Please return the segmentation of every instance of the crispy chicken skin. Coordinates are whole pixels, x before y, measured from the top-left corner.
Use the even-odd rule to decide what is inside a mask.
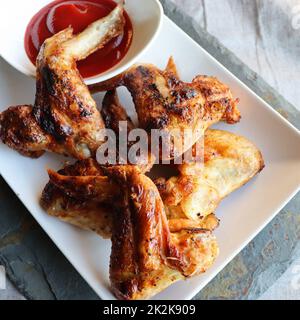
[[[237,104],[239,101],[239,99],[234,99],[230,90],[228,86],[219,81],[217,78],[204,75],[200,75],[193,78],[193,83],[196,84],[199,89],[204,97],[206,105],[210,105],[209,108],[213,110],[214,105],[223,104],[224,106],[227,104],[226,112],[225,112],[222,120],[224,120],[228,123],[232,123],[233,124],[239,121],[241,116],[239,111],[237,108]],[[179,74],[173,57],[170,58],[166,67],[166,71],[174,75],[179,79]]]
[[[137,113],[139,122],[139,127],[145,129],[150,134],[152,129],[158,129],[163,134],[174,139],[170,145],[170,155],[162,155],[164,159],[177,157],[192,146],[203,134],[206,129],[213,124],[221,120],[231,123],[239,122],[240,114],[237,108],[237,100],[234,100],[228,87],[219,82],[216,78],[206,77],[197,77],[190,83],[186,83],[180,80],[177,75],[176,67],[173,60],[170,60],[166,70],[160,70],[153,65],[147,64],[135,65],[121,75],[109,80],[89,87],[92,92],[110,90],[120,86],[125,86],[131,93]],[[184,136],[184,129],[192,130],[192,134]]]
[[[261,153],[256,146],[245,138],[232,133],[220,130],[207,130],[204,139],[204,165],[189,163],[178,165],[179,175],[172,177],[168,180],[158,178],[157,182],[164,202],[168,209],[168,218],[187,218],[193,220],[201,219],[211,213],[214,212],[221,200],[229,194],[246,183],[264,168],[264,162]]]
[[[42,155],[47,146],[51,144],[52,137],[44,132],[38,124],[33,113],[33,107],[30,105],[18,105],[20,106],[10,107],[0,114],[0,139],[11,148],[17,150],[21,154],[29,157],[36,158]]]
[[[36,78],[36,94],[34,106],[21,106],[11,107],[0,114],[0,138],[5,144],[26,156],[39,157],[47,150],[72,156],[78,159],[83,159],[94,155],[98,146],[102,143],[104,124],[95,102],[83,81],[76,67],[76,61],[83,59],[96,50],[106,44],[109,40],[123,32],[124,22],[122,6],[117,6],[108,16],[94,22],[81,33],[74,36],[72,28],[70,27],[56,34],[45,41],[40,50],[36,64],[37,69]]]
[[[227,132],[212,130],[207,130],[205,137],[205,166],[197,163],[185,163],[176,166],[180,174],[167,180],[163,178],[157,179],[155,182],[163,198],[168,219],[171,230],[176,230],[181,226],[198,227],[213,230],[218,226],[219,221],[212,213],[224,195],[220,194],[216,191],[218,186],[214,189],[214,181],[209,184],[202,176],[203,173],[210,172],[214,169],[221,180],[222,173],[226,168],[227,156],[235,150],[236,161],[234,170],[230,169],[232,173],[238,173],[242,164],[248,170],[249,168],[248,177],[246,172],[243,177],[240,177],[240,184],[244,183],[252,177],[251,166],[246,167],[250,160],[243,161],[248,155],[243,153],[249,148],[249,153],[252,153],[254,159],[260,159],[262,161],[259,151],[249,142],[245,139]],[[129,121],[128,128],[131,129],[135,127],[128,117],[126,112],[119,101],[115,91],[111,91],[106,94],[104,99],[102,113],[107,127],[113,129],[118,136],[118,125],[119,121]],[[53,180],[53,174],[50,184],[56,183],[56,185],[62,189],[61,202],[67,194],[73,194],[73,198],[82,196],[82,191],[79,195],[77,185],[82,185],[81,170],[75,171],[70,175],[77,176]],[[232,183],[230,177],[223,183],[228,185],[227,195],[238,185]],[[103,177],[97,181],[92,173],[89,179],[89,185],[102,182]],[[254,172],[262,166],[263,162],[259,163],[254,161],[253,166]],[[210,165],[213,155],[220,160]],[[73,182],[72,193],[68,189]],[[78,166],[82,165],[83,167],[87,164],[78,162]],[[103,198],[104,193],[99,195],[99,199]],[[148,171],[140,167],[141,172]],[[239,139],[239,144],[234,142]],[[97,190],[98,186],[91,189]],[[219,164],[225,164],[224,168]],[[93,165],[90,160],[89,165]],[[50,214],[58,215],[52,212]],[[206,166],[210,168],[206,170]],[[45,209],[49,212],[49,208]],[[69,183],[66,181],[70,179]]]
[[[211,212],[223,197],[247,181],[263,167],[263,161],[260,152],[247,140],[239,136],[218,130],[207,130],[205,137],[205,163],[200,177],[202,192],[175,183],[170,191],[178,190],[174,193],[169,193],[167,186],[169,181],[164,184],[160,181],[159,188],[165,202],[162,199],[157,188],[149,178],[142,174],[139,168],[134,166],[117,166],[103,167],[98,165],[95,160],[78,161],[75,165],[69,166],[58,174],[50,172],[50,181],[43,193],[42,205],[49,213],[78,226],[95,231],[102,236],[112,237],[112,250],[110,268],[110,277],[114,294],[120,299],[144,299],[149,298],[176,281],[205,271],[213,262],[218,253],[218,246],[211,231],[218,226],[218,220]],[[198,205],[208,211],[205,215],[186,214],[186,210],[192,210]],[[114,185],[108,195],[103,189],[107,182],[104,176]],[[180,174],[192,173],[191,168],[187,169],[184,163]],[[166,203],[171,199],[180,200],[176,205]],[[188,193],[179,194],[192,189],[191,200]],[[110,211],[108,215],[107,202],[110,203]],[[70,208],[64,205],[71,203]],[[109,196],[106,203],[105,195]],[[82,189],[82,184],[87,186]],[[187,204],[183,206],[185,199]]]
[[[199,75],[194,78],[192,82],[195,88],[201,91],[202,95],[204,96],[206,107],[213,115],[223,113],[220,120],[225,121],[230,124],[238,123],[241,117],[239,111],[237,108],[237,104],[239,101],[239,99],[234,99],[232,95],[231,91],[228,86],[219,81],[217,78],[203,75]],[[211,120],[215,123],[217,121]]]
[[[162,195],[166,210],[169,219],[191,219],[203,223],[203,218],[214,212],[221,200],[227,195],[251,179],[257,173],[262,169],[264,165],[261,153],[251,142],[244,138],[225,131],[215,130],[207,130],[200,144],[202,161],[183,162],[182,164],[176,166],[180,174],[171,178],[167,181],[164,179],[157,179],[156,183]],[[128,130],[135,128],[132,122],[128,117],[126,111],[120,103],[115,91],[106,94],[104,108],[107,111],[103,115],[109,128],[113,129],[117,135],[123,133],[118,131],[118,125],[119,121],[128,121]],[[201,77],[199,76],[197,81],[203,82],[203,89],[206,85],[206,96],[208,103],[218,100],[222,96],[220,92],[228,90],[227,95],[231,95],[230,90],[213,78]],[[172,57],[168,62],[167,70],[177,75],[178,73]],[[196,143],[192,148],[192,154],[195,158],[196,148]],[[209,90],[209,83],[212,83],[212,88]]]
[[[204,139],[204,151],[203,155],[204,164],[195,162],[181,164],[176,166],[178,170],[178,175],[167,180],[163,178],[156,179],[155,182],[162,196],[171,231],[176,230],[181,226],[200,227],[212,230],[216,228],[218,224],[218,219],[212,214],[215,210],[222,199],[231,192],[249,180],[263,168],[263,160],[260,152],[253,144],[244,138],[228,132],[217,130],[207,130]],[[107,127],[114,130],[117,136],[120,134],[118,130],[119,121],[128,121],[128,132],[135,127],[120,103],[115,90],[106,93],[103,103],[102,114]],[[60,179],[51,179],[51,184],[55,183],[62,189],[64,194],[68,194],[68,188],[73,182],[73,197],[80,196],[84,193],[78,194],[77,185],[84,184],[79,174],[75,173],[76,177],[71,177]],[[97,181],[92,175],[89,179],[89,185],[93,185],[93,183],[102,183],[102,178]],[[153,163],[150,163],[148,168],[143,170],[146,167],[139,166],[142,172],[148,171],[151,167]],[[173,72],[176,72],[174,64],[169,62],[168,67],[172,66]],[[98,198],[105,197],[105,190]],[[95,190],[100,187],[95,186],[91,189]],[[191,152],[194,153],[194,147]],[[114,190],[118,190],[117,186]]]
[[[117,154],[117,163],[119,164],[126,163],[130,164],[137,165],[142,172],[146,172],[150,171],[154,164],[156,159],[154,155],[149,152],[145,154],[140,154],[139,158],[134,157],[131,153],[132,157],[131,159],[128,155],[131,147],[134,143],[129,141],[128,136],[132,129],[136,128],[134,124],[124,108],[121,104],[117,94],[116,89],[109,91],[105,94],[102,104],[101,114],[104,120],[106,129],[111,129],[115,134],[117,140],[116,142],[117,150],[119,150],[119,144],[123,142],[123,148],[125,143],[118,138],[127,136],[127,150],[125,160],[121,155]],[[120,122],[126,123],[126,127],[120,126]],[[133,164],[130,160],[133,158],[135,161]]]
[[[48,174],[50,179],[53,184],[58,186],[63,185],[64,187],[64,192],[69,196],[80,199],[96,199],[101,202],[103,201],[106,202],[112,201],[118,189],[116,187],[110,180],[107,176],[103,175],[91,176],[65,176],[55,172],[56,171],[48,170]]]
[[[108,185],[105,171],[96,161],[90,158],[85,160],[78,161],[74,164],[65,166],[64,168],[56,173],[50,170],[48,171],[50,180],[44,188],[40,202],[45,211],[50,215],[84,229],[94,231],[104,238],[110,238],[112,227],[112,209],[111,204],[114,198],[121,194],[120,186],[110,180]],[[183,228],[199,228],[213,230],[218,226],[219,221],[213,214],[203,219],[196,221],[189,220],[184,217],[176,218],[168,221],[171,232],[180,230]],[[109,192],[103,189],[108,186]],[[101,186],[96,186],[98,182]],[[100,190],[104,190],[103,194]]]
[[[112,250],[110,268],[110,276],[114,294],[121,299],[144,299],[149,298],[179,279],[183,279],[206,271],[215,259],[218,253],[218,246],[215,238],[207,227],[212,227],[212,223],[207,218],[207,224],[201,227],[183,220],[179,223],[172,222],[170,229],[163,202],[154,183],[134,166],[123,166],[99,167],[94,160],[90,160],[79,161],[74,165],[68,166],[55,176],[50,173],[50,181],[44,190],[41,201],[42,205],[48,213],[82,228],[92,230],[105,237],[111,236],[112,242]],[[101,184],[104,172],[115,186],[114,200],[94,197],[94,193],[85,193],[75,187],[70,192],[70,185],[63,178],[70,174],[73,182],[76,174],[79,180],[86,177],[93,177],[93,184],[96,180]]]
[[[106,92],[102,104],[101,114],[105,123],[105,127],[113,130],[118,136],[124,132],[119,132],[120,127],[119,124],[122,121],[126,121],[127,125],[127,132],[123,133],[127,135],[131,130],[135,128],[135,126],[132,121],[130,117],[128,116],[126,111],[120,102],[117,93],[115,89]]]
[[[180,174],[169,179],[160,178],[155,181],[163,200],[170,227],[174,231],[181,225],[207,228],[212,230],[219,224],[215,216],[211,215],[216,209],[222,199],[248,181],[264,168],[264,163],[260,151],[250,142],[244,138],[231,133],[219,130],[208,130],[205,135],[205,161],[201,171],[194,175],[186,169]],[[58,200],[47,186],[42,197],[49,200],[43,206],[48,213],[60,216],[62,211],[55,212],[54,208],[60,208],[65,207],[64,203],[69,196],[73,197],[73,203],[84,197],[84,200],[97,198],[98,203],[111,201],[112,196],[118,192],[118,185],[114,186],[104,177],[94,177],[101,175],[97,170],[83,169],[87,167],[100,167],[93,161],[77,163],[77,170],[69,171],[71,176],[62,177],[61,175],[50,173],[51,185],[56,185],[61,191]],[[88,173],[88,177],[82,177],[82,172]]]
[[[59,185],[57,180],[57,176],[55,176],[56,185],[51,181],[47,184],[43,191],[42,196],[40,201],[41,205],[49,215],[56,217],[64,221],[72,224],[81,228],[95,232],[104,238],[110,238],[112,222],[111,205],[110,203],[106,203],[102,196],[98,199],[90,199],[87,194],[83,195],[75,185],[75,188],[78,192],[75,197],[71,197],[70,193]],[[63,169],[58,171],[59,177],[74,176],[84,177],[89,176],[95,177],[104,175],[103,171],[96,161],[90,158],[88,159],[79,161],[74,164],[65,166]],[[75,190],[71,194],[75,195]],[[110,196],[107,200],[111,200]]]
[[[218,254],[218,246],[214,237],[209,230],[197,229],[183,229],[175,233],[170,233],[163,205],[158,190],[150,179],[138,171],[135,167],[124,166],[122,167],[111,167],[109,175],[120,184],[124,186],[123,191],[116,203],[115,217],[113,221],[112,242],[112,249],[110,265],[110,278],[113,291],[117,298],[130,300],[135,299],[148,299],[177,280],[204,272],[210,267]]]

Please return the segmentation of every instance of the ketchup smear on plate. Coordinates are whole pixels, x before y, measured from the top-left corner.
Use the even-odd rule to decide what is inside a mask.
[[[27,27],[24,40],[26,53],[33,64],[35,64],[39,50],[45,39],[66,28],[71,25],[75,35],[85,29],[89,24],[107,15],[116,7],[116,3],[111,0],[56,0],[43,8],[37,13],[33,17]],[[102,73],[116,65],[126,54],[131,44],[133,32],[132,25],[128,15],[124,10],[125,24],[124,33],[108,42],[105,46],[81,61],[76,63],[81,75],[85,78],[91,77]]]

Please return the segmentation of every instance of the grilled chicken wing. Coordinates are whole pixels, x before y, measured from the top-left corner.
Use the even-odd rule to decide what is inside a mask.
[[[265,166],[260,152],[253,144],[244,138],[228,132],[217,130],[208,130],[205,135],[205,162],[200,172],[197,166],[195,170],[193,164],[183,164],[184,168],[179,175],[173,177],[168,180],[162,178],[155,180],[164,203],[170,230],[173,232],[184,227],[214,230],[218,225],[218,219],[212,214],[224,197],[247,182]],[[111,210],[108,216],[107,209],[113,197],[119,194],[119,185],[107,185],[107,180],[102,177],[105,173],[95,160],[90,160],[80,161],[74,165],[68,166],[57,174],[50,173],[50,181],[43,192],[42,205],[49,214],[86,229],[94,230],[102,236],[108,238],[111,232]]]
[[[191,170],[186,170],[188,165],[184,163],[185,168],[180,174],[169,179],[160,178],[155,181],[163,200],[170,227],[172,231],[183,225],[188,226],[200,227],[212,230],[218,225],[218,219],[212,214],[223,198],[247,182],[264,167],[263,159],[259,150],[250,142],[244,138],[231,133],[219,130],[208,130],[205,135],[205,163],[200,172],[193,176]],[[58,175],[50,174],[51,181],[50,185],[58,186],[60,196],[58,202],[55,195],[51,194],[51,188],[46,187],[42,197],[49,200],[43,205],[46,211],[53,215],[60,216],[73,215],[72,210],[63,213],[60,208],[66,207],[64,203],[68,201],[68,196],[73,197],[71,202],[76,203],[76,198],[81,205],[83,196],[87,199],[98,198],[98,202],[109,202],[114,194],[118,193],[118,186],[107,186],[107,181],[102,177],[94,178],[102,174],[96,170],[82,169],[86,167],[97,167],[96,162],[91,160],[87,163],[83,162],[76,165],[80,170],[67,171],[71,177],[62,177]],[[85,192],[79,187],[83,185],[89,190]],[[83,172],[87,172],[88,178],[82,178]],[[101,230],[101,219],[98,224]],[[54,210],[55,206],[59,208]]]
[[[68,165],[63,169],[56,173],[51,170],[48,171],[50,180],[43,191],[41,199],[41,205],[49,215],[54,216],[64,221],[85,229],[94,231],[104,238],[110,238],[112,227],[112,213],[111,204],[114,200],[121,192],[123,188],[109,180],[103,168],[92,158],[79,161],[72,165]],[[219,222],[213,214],[196,221],[189,220],[183,216],[176,216],[168,221],[171,233],[183,228],[197,228],[213,230],[217,227]],[[165,211],[169,212],[167,206]]]
[[[123,31],[124,23],[122,6],[117,6],[108,16],[93,23],[80,34],[74,36],[71,28],[67,28],[44,42],[37,59],[36,97],[34,105],[22,105],[9,108],[0,114],[0,138],[6,144],[26,156],[37,157],[48,151],[72,156],[81,160],[57,172],[48,170],[50,180],[42,194],[41,205],[50,214],[84,229],[91,230],[112,241],[112,250],[110,262],[110,278],[114,295],[121,299],[147,299],[158,293],[177,280],[184,279],[204,272],[212,265],[218,254],[218,245],[212,232],[218,225],[219,221],[213,213],[220,201],[231,192],[245,183],[263,168],[263,159],[258,149],[246,139],[224,131],[216,130],[205,130],[211,125],[221,120],[231,123],[239,122],[240,114],[229,88],[213,77],[198,76],[190,83],[183,82],[179,78],[175,63],[171,57],[165,70],[160,70],[152,65],[136,65],[115,78],[90,87],[92,91],[110,90],[105,97],[101,114],[76,68],[76,61],[83,59]],[[176,166],[180,174],[169,179],[160,178],[154,182],[144,174],[152,168],[155,156],[148,150],[146,163],[134,165],[121,165],[124,159],[119,155],[116,165],[99,165],[94,158],[97,150],[104,141],[104,127],[110,128],[119,135],[130,133],[134,125],[119,102],[114,88],[125,85],[132,95],[138,116],[139,126],[151,134],[151,129],[158,129],[168,140],[169,154],[163,154],[160,147],[158,157],[164,160],[174,159],[190,149],[195,153],[197,140],[204,140],[204,165],[187,162]],[[127,122],[128,132],[119,132],[119,120]],[[185,129],[192,129],[192,135],[186,136]]]
[[[10,107],[6,110],[0,113],[0,139],[11,148],[17,150],[21,154],[25,156],[36,158],[41,156],[46,148],[50,145],[53,140],[51,136],[46,134],[43,129],[39,126],[33,113],[33,106],[29,105],[20,105],[18,106]]]
[[[94,154],[97,148],[103,142],[103,132],[104,124],[96,105],[87,87],[84,83],[76,67],[76,61],[83,59],[123,31],[124,21],[122,6],[117,6],[109,15],[91,24],[81,33],[74,36],[71,26],[60,32],[45,41],[41,48],[37,58],[36,95],[34,106],[21,106],[11,107],[0,114],[0,138],[5,144],[26,156],[39,157],[47,150],[72,156],[79,159],[87,158]]]
[[[65,186],[65,180],[63,179],[64,183],[59,184],[57,174],[55,177],[56,185],[51,181],[47,184],[42,193],[41,202],[42,207],[46,210],[49,215],[56,217],[64,221],[84,229],[93,231],[95,232],[104,238],[111,238],[112,220],[113,216],[110,202],[106,202],[101,195],[100,200],[94,197],[93,199],[89,198],[86,193],[83,196],[73,180],[74,190],[70,192],[70,187],[64,188],[61,185]],[[84,177],[89,176],[94,178],[100,176],[104,177],[104,173],[100,165],[98,165],[96,161],[90,158],[88,159],[79,161],[74,164],[65,166],[62,170],[58,171],[59,177],[65,177],[69,176]],[[73,198],[70,194],[75,195],[75,190],[79,191]],[[109,195],[108,201],[111,201],[111,195]]]
[[[264,168],[264,162],[261,153],[252,143],[243,137],[221,130],[207,130],[204,139],[204,165],[193,164],[186,164],[178,165],[180,174],[171,178],[167,181],[160,179],[157,182],[164,202],[168,209],[168,218],[188,218],[194,220],[202,218],[215,211],[220,201],[230,193],[246,183],[259,172]]]
[[[204,272],[211,266],[218,253],[218,246],[214,237],[209,231],[201,229],[183,229],[175,233],[170,233],[163,205],[158,191],[152,181],[133,167],[112,167],[109,175],[118,183],[125,187],[116,204],[115,218],[113,219],[112,248],[110,267],[110,278],[114,294],[121,299],[144,299],[149,298],[162,290],[177,280]]]
[[[113,130],[118,136],[122,134],[127,135],[130,131],[136,127],[120,102],[117,93],[115,89],[106,92],[102,104],[101,114],[105,123],[105,127]],[[127,124],[127,132],[119,132],[120,127],[119,123],[124,120]]]
[[[154,164],[156,159],[154,155],[146,150],[146,152],[139,152],[138,156],[135,149],[134,152],[131,152],[131,148],[135,142],[129,140],[129,135],[131,131],[135,126],[125,110],[121,104],[118,97],[116,90],[111,90],[106,93],[104,97],[102,105],[101,114],[103,118],[105,123],[106,129],[110,129],[114,132],[116,139],[116,149],[122,148],[126,147],[123,154],[118,153],[116,161],[117,164],[130,164],[138,166],[143,173],[150,171]],[[126,127],[120,125],[121,123],[125,124],[126,122]],[[126,136],[126,142],[123,141]]]
[[[207,224],[200,227],[192,223],[181,221],[177,223],[167,221],[164,206],[157,189],[152,181],[140,172],[137,166],[123,166],[99,167],[95,160],[88,159],[67,167],[58,174],[54,175],[50,172],[50,180],[43,193],[41,203],[48,213],[83,228],[92,230],[105,237],[111,236],[112,242],[112,250],[110,268],[110,275],[113,291],[118,298],[125,299],[143,299],[151,297],[176,281],[205,271],[214,261],[218,253],[218,246],[215,238],[207,227],[212,227],[212,223],[207,218]],[[86,192],[80,188],[74,187],[67,183],[65,178],[68,174],[77,175],[77,181],[89,177],[91,182],[88,186],[94,186],[97,180],[99,184],[103,183],[103,170],[115,186],[114,199],[102,199],[95,197],[94,193]],[[76,182],[75,177],[71,176],[70,181]],[[110,211],[108,215],[108,203],[110,203]]]
[[[114,78],[99,84],[92,85],[90,88],[93,92],[108,90],[124,85],[130,92],[133,98],[139,121],[139,127],[145,129],[150,135],[152,129],[157,129],[160,133],[166,137],[167,146],[165,148],[170,151],[168,154],[159,154],[164,159],[173,158],[178,156],[191,147],[194,143],[200,139],[206,129],[213,124],[221,120],[225,120],[229,123],[234,123],[240,120],[240,114],[237,108],[237,100],[233,99],[229,88],[221,83],[215,78],[201,76],[197,77],[190,83],[185,83],[178,78],[176,68],[171,59],[168,64],[167,69],[163,71],[152,65],[148,64],[136,65],[132,67],[124,73]],[[186,129],[192,130],[192,134],[184,135]]]
[[[171,230],[176,230],[181,226],[199,227],[212,230],[218,226],[218,219],[212,213],[216,208],[221,199],[242,184],[247,182],[256,173],[262,168],[263,162],[260,152],[247,140],[230,133],[216,130],[207,130],[205,137],[205,162],[204,166],[197,163],[185,163],[176,166],[180,172],[179,176],[173,177],[168,180],[161,178],[155,181],[163,198],[168,219]],[[109,92],[105,97],[103,107],[103,116],[108,127],[113,129],[118,136],[118,121],[129,121],[128,128],[132,129],[134,126],[121,105],[118,100],[115,92]],[[54,183],[63,190],[62,195],[70,194],[69,188],[70,184],[65,182],[66,178],[56,180],[52,177],[50,185]],[[73,183],[73,197],[76,198],[77,189],[76,184],[81,185],[82,181],[75,182],[74,178],[69,178]],[[222,193],[222,187],[218,185],[227,171],[229,175],[223,183],[226,188],[225,193]],[[70,175],[77,176],[76,179],[81,180],[80,172],[73,171]],[[92,176],[88,178],[94,183],[101,183],[102,178],[97,181]],[[248,160],[248,153],[252,156]],[[213,176],[217,181],[212,180]],[[99,198],[104,196],[99,194]],[[94,187],[95,190],[100,187]],[[117,186],[114,190],[118,190]],[[45,209],[49,212],[49,208]]]
[[[227,195],[249,180],[263,168],[263,160],[260,152],[254,145],[244,138],[225,131],[215,130],[207,130],[200,146],[204,149],[201,150],[202,162],[185,162],[176,166],[180,174],[171,178],[167,182],[164,178],[155,180],[163,198],[167,213],[169,219],[176,219],[180,223],[178,219],[191,219],[195,221],[194,223],[204,223],[203,218],[215,211],[220,201]],[[115,91],[106,94],[104,108],[105,111],[104,118],[108,127],[114,130],[117,135],[124,134],[118,131],[118,125],[119,121],[128,121],[128,130],[135,128],[132,122],[118,99]],[[205,83],[202,86],[207,88],[206,96],[209,102],[220,100],[221,91],[227,91],[219,88],[225,86],[212,78],[202,77],[199,76],[197,81]],[[167,71],[177,74],[176,66],[171,58],[167,67]],[[195,158],[196,148],[196,143],[192,148],[192,154]],[[208,94],[210,85],[212,81],[212,88]],[[114,96],[114,104],[110,100]],[[214,225],[218,224],[216,217]],[[108,94],[110,99],[106,98]]]

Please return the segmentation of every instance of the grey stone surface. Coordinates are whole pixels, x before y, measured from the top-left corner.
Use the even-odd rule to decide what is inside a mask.
[[[259,300],[300,300],[300,243],[296,246],[295,253],[296,259],[276,282],[262,294],[259,298]]]
[[[5,280],[6,284],[5,288],[1,288],[0,291],[0,300],[25,300],[25,299],[14,286],[8,279]]]
[[[97,299],[96,295],[78,274],[35,221],[2,179],[0,179],[0,265],[4,265],[9,278],[26,298],[31,299]],[[298,194],[264,230],[209,284],[197,295],[194,299],[253,299],[259,297],[287,268],[293,260],[300,233],[299,227],[300,195]],[[247,67],[234,55],[187,16],[183,13],[172,3],[162,0],[166,14],[211,54],[264,99],[272,105],[292,123],[300,129],[300,113],[256,74]]]
[[[0,180],[0,214],[1,218],[0,229],[0,265],[5,266],[7,276],[23,295],[28,299],[97,299],[96,295],[66,259],[41,228],[35,221],[31,215],[7,185],[1,177]]]

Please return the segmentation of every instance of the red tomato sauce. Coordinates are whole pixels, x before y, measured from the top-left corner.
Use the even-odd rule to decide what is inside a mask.
[[[29,23],[26,30],[24,42],[26,53],[33,64],[35,64],[39,50],[45,39],[66,28],[71,25],[75,35],[83,30],[91,23],[109,14],[115,8],[116,4],[113,0],[57,0],[52,2],[43,8],[37,13],[33,17]],[[124,10],[124,15],[126,22],[123,34],[113,39],[100,49],[83,60],[78,62],[77,65],[81,75],[85,78],[91,77],[102,73],[116,65],[126,54],[131,44],[133,32],[132,25],[128,15]]]

